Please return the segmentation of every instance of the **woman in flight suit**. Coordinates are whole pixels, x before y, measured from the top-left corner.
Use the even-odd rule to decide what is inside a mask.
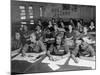
[[[70,56],[69,50],[68,46],[64,43],[64,39],[62,38],[63,37],[58,34],[55,39],[55,43],[51,45],[47,53],[47,54],[51,60],[55,60],[53,61],[59,60],[68,56]],[[55,58],[54,59],[54,57],[55,57]]]
[[[28,43],[27,41],[22,50],[22,56],[25,56],[27,52],[31,51],[29,52],[34,53],[38,54],[38,56],[45,55],[46,53],[46,48],[42,41],[36,39],[36,37],[35,33],[32,33],[30,36]]]

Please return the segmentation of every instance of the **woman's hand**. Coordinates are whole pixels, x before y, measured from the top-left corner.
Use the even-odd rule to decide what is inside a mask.
[[[53,61],[57,61],[62,59],[62,57],[60,56],[52,56],[49,58]]]
[[[48,58],[52,61],[54,61],[53,56],[51,56]]]
[[[47,53],[45,51],[38,54],[39,55],[45,55]]]

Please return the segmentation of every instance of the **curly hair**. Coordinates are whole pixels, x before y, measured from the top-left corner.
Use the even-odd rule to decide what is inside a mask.
[[[54,46],[58,45],[57,44],[56,39],[57,41],[57,37],[61,37],[61,45],[65,44],[64,43],[64,35],[63,37],[59,35],[61,34],[59,33],[58,33],[55,38],[55,41]]]

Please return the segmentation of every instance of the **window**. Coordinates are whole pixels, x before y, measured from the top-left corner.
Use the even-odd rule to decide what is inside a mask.
[[[29,17],[31,19],[33,19],[34,15],[33,17],[33,7],[31,6],[28,7]]]
[[[24,22],[21,22],[22,25],[27,24],[27,23],[23,21]]]
[[[25,6],[19,6],[19,9],[25,9]]]
[[[30,24],[34,24],[34,20],[30,20]]]
[[[42,14],[42,7],[40,7],[40,17],[44,16]]]
[[[26,18],[26,16],[21,16],[20,18],[21,20],[25,20]]]
[[[25,6],[19,6],[20,12],[20,18],[21,20],[25,20],[26,19],[26,15]]]

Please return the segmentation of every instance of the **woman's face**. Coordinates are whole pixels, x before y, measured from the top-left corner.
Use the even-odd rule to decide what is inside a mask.
[[[64,32],[60,32],[62,38],[64,36]]]
[[[22,28],[25,26],[21,25]]]
[[[61,37],[58,36],[56,40],[56,42],[57,44],[61,44]]]
[[[72,30],[72,26],[70,25],[68,26],[69,30]]]
[[[83,49],[85,49],[87,47],[87,43],[86,42],[82,42],[81,47]]]
[[[20,38],[20,33],[16,33],[15,36],[15,37],[18,41]]]
[[[41,21],[39,19],[38,24],[41,25]]]
[[[54,23],[55,21],[53,18],[52,22]]]
[[[78,27],[81,26],[80,22],[78,22],[77,25]]]
[[[88,31],[87,27],[84,27],[83,31],[84,29],[84,32],[86,32]]]
[[[52,25],[51,21],[49,21],[49,25]]]
[[[40,26],[37,26],[37,29],[38,31],[41,30]]]
[[[28,31],[28,28],[25,24],[24,26],[24,30],[27,31]]]
[[[94,26],[94,24],[95,23],[91,22],[91,26]]]
[[[73,20],[71,18],[70,22],[73,23]]]
[[[56,25],[54,25],[54,29],[57,30],[58,28],[58,26]]]
[[[31,42],[36,42],[36,38],[35,34],[31,34],[30,37]]]
[[[62,22],[61,21],[61,26],[64,27],[64,23]]]

